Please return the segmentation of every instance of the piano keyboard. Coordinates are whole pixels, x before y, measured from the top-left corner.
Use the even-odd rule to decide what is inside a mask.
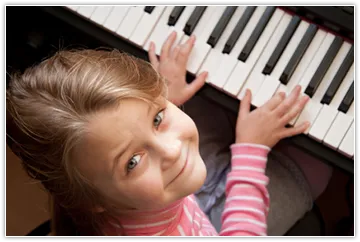
[[[302,95],[308,95],[310,100],[301,114],[289,123],[295,125],[306,120],[312,124],[304,133],[309,137],[352,159],[354,155],[354,46],[349,40],[326,30],[313,23],[307,21],[297,15],[273,6],[228,6],[73,6],[67,6],[67,8],[91,22],[107,30],[147,52],[150,41],[155,41],[157,54],[161,53],[160,48],[171,31],[177,31],[177,43],[184,43],[193,33],[197,38],[187,68],[189,73],[197,75],[203,71],[209,71],[207,83],[229,96],[241,100],[246,89],[251,89],[253,96],[252,104],[257,107],[263,104],[279,91],[290,92],[294,86],[299,84],[302,88]]]

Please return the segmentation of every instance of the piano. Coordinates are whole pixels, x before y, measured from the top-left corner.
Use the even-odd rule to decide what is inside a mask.
[[[42,6],[41,9],[110,46],[147,60],[147,52],[150,41],[154,41],[157,47],[157,55],[166,37],[173,31],[177,32],[177,43],[183,43],[194,33],[197,39],[187,67],[189,81],[204,70],[209,72],[207,82],[197,95],[201,95],[236,113],[246,88],[252,89],[253,97],[252,104],[254,109],[263,104],[277,92],[282,91],[289,93],[294,86],[298,84],[302,86],[302,95],[308,95],[311,99],[300,115],[292,120],[289,125],[294,125],[305,120],[312,122],[310,128],[300,135],[286,139],[298,147],[330,164],[350,173],[354,172],[355,112],[354,91],[354,6],[239,6],[112,6],[108,5],[98,6],[82,5],[84,6]]]

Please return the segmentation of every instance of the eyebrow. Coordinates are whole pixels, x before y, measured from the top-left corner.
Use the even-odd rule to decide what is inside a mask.
[[[120,161],[120,156],[121,158],[127,149],[128,149],[132,142],[130,140],[126,145],[122,146],[125,148],[120,148],[120,152],[115,156],[113,160],[113,164],[112,173],[114,173],[115,169],[118,165],[118,164]],[[150,116],[151,106],[148,107],[147,115],[148,117]]]

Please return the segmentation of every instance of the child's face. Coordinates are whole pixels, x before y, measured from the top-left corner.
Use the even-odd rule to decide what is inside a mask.
[[[206,177],[206,169],[199,152],[199,140],[197,128],[191,118],[170,102],[163,99],[161,106],[151,106],[142,101],[134,99],[122,100],[119,108],[99,113],[91,119],[89,127],[90,131],[78,148],[77,157],[80,171],[105,195],[114,199],[124,209],[156,209],[167,205],[183,197],[193,193],[201,187]]]

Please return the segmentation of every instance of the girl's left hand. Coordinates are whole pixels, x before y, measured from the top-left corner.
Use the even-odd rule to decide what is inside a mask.
[[[168,37],[162,47],[160,55],[160,61],[157,57],[155,51],[155,44],[151,42],[148,54],[151,63],[160,74],[168,80],[168,100],[175,105],[180,106],[190,99],[204,84],[208,73],[204,72],[200,73],[189,85],[186,81],[187,62],[195,41],[195,36],[191,36],[184,44],[172,47],[176,39],[176,33],[174,30]]]

